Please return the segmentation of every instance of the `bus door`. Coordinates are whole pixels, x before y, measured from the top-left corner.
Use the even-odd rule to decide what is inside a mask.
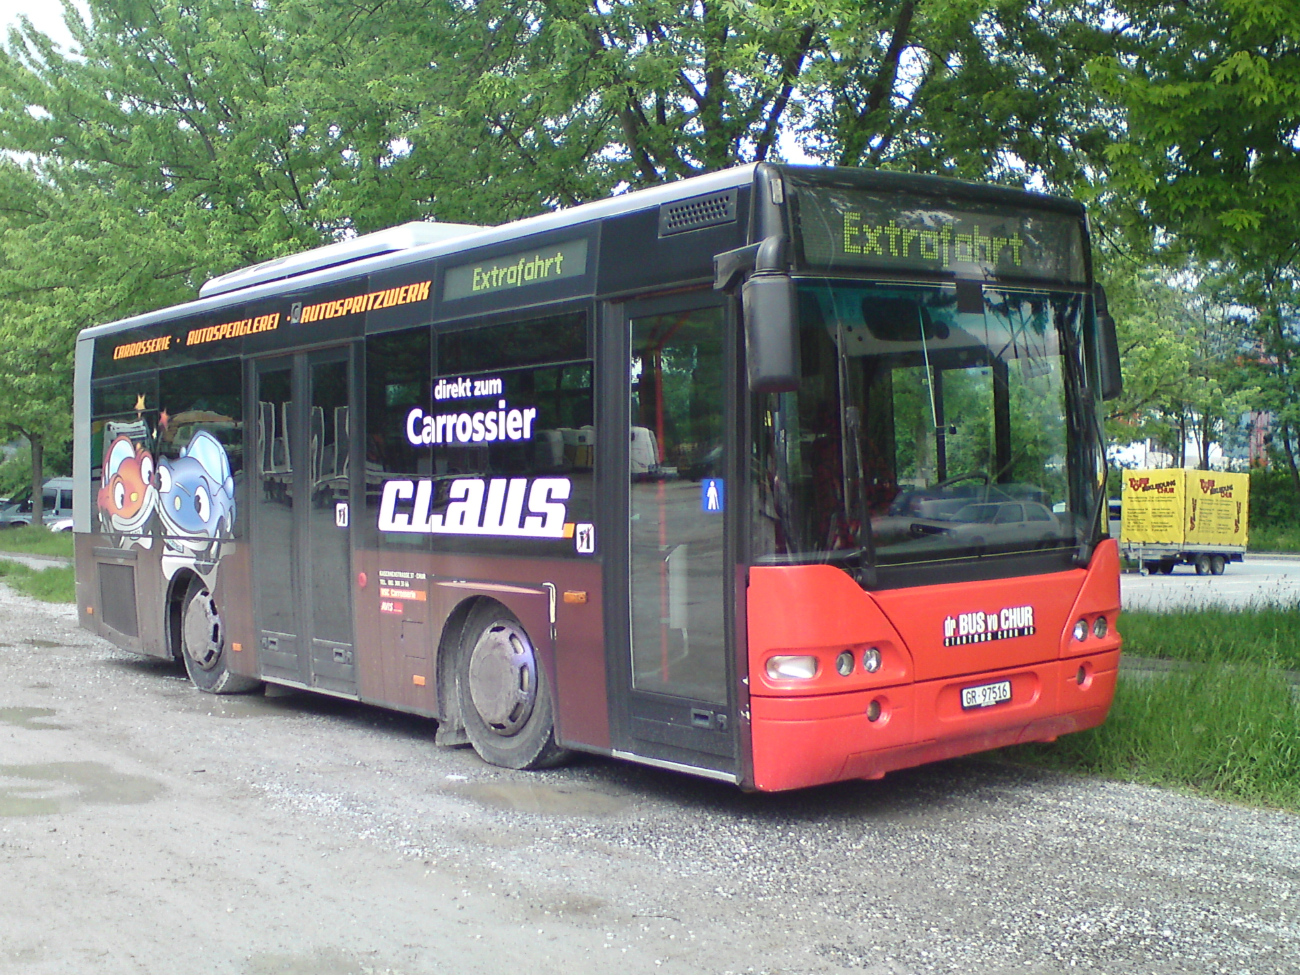
[[[710,294],[623,305],[621,368],[607,370],[611,415],[623,414],[623,455],[612,461],[627,497],[625,513],[626,546],[611,546],[606,558],[610,613],[627,613],[619,620],[611,619],[612,724],[627,753],[664,763],[716,770],[730,777],[736,770],[734,598],[731,502],[735,447],[732,383],[733,342],[727,337],[724,306]]]
[[[338,693],[357,693],[353,632],[350,545],[352,506],[350,475],[352,366],[348,347],[259,360],[253,367],[256,449],[250,469],[253,519],[251,540],[261,675]]]

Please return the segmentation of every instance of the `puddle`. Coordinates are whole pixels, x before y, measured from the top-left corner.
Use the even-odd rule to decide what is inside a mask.
[[[25,645],[36,648],[53,648],[62,647],[62,643],[36,638],[32,638],[25,641]]]
[[[476,781],[445,786],[443,791],[468,798],[491,808],[539,814],[564,816],[615,815],[627,809],[628,801],[623,797],[578,787],[559,787],[537,783]]]
[[[249,958],[245,970],[246,975],[380,975],[394,970],[386,968],[377,968],[372,960],[364,960],[353,953],[332,949],[318,949],[312,952],[288,954],[260,953]]]
[[[605,901],[592,897],[580,895],[571,895],[549,904],[547,908],[550,912],[559,915],[593,916],[605,906]]]
[[[43,719],[50,718],[56,713],[55,709],[34,707],[9,707],[0,709],[0,723],[7,724],[27,730],[66,730],[67,726],[54,723],[44,723]]]
[[[29,765],[0,765],[0,817],[14,817],[57,814],[84,803],[119,805],[146,803],[163,793],[162,784],[143,777],[118,772],[99,762],[66,762]]]
[[[292,716],[300,714],[292,704],[281,699],[267,700],[260,695],[252,694],[242,695],[215,695],[196,693],[187,688],[180,696],[187,698],[188,710],[214,717],[233,719],[241,719],[263,717]]]

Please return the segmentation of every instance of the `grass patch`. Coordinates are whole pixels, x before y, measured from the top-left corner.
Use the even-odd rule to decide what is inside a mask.
[[[75,574],[73,566],[59,566],[38,570],[16,562],[0,559],[0,578],[20,592],[46,602],[69,603],[75,602]]]
[[[1292,526],[1279,526],[1277,527],[1251,527],[1249,535],[1249,545],[1252,550],[1264,552],[1300,552],[1300,528]]]
[[[1300,607],[1270,606],[1237,610],[1207,608],[1154,612],[1125,611],[1119,619],[1126,654],[1188,662],[1191,666],[1160,672],[1122,668],[1109,720],[1098,728],[1065,737],[1050,745],[1026,745],[1003,752],[1012,761],[1168,787],[1188,789],[1217,798],[1279,807],[1300,812],[1300,692],[1290,683],[1300,671]]]
[[[1122,673],[1109,719],[1101,727],[1063,738],[1051,745],[1025,745],[1004,753],[1013,761],[1161,786],[1190,789],[1216,798],[1300,810],[1300,702],[1285,676],[1272,668],[1216,662],[1197,668],[1154,675]]]
[[[1120,615],[1119,627],[1124,639],[1124,651],[1128,654],[1200,663],[1253,664],[1300,672],[1300,606],[1277,605],[1242,609],[1202,608],[1177,609],[1164,612],[1125,611]]]
[[[0,530],[0,551],[73,557],[74,537],[72,532],[53,532],[42,526],[23,526],[25,527]]]

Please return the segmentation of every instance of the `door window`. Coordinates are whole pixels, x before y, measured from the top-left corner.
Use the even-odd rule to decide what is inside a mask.
[[[631,371],[630,519],[633,686],[638,690],[669,694],[712,703],[727,702],[726,646],[724,619],[724,517],[726,498],[723,404],[724,370],[721,308],[706,308],[635,319],[632,324]]]

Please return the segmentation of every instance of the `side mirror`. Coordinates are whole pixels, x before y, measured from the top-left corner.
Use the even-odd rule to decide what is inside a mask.
[[[799,385],[798,338],[798,303],[795,283],[786,270],[784,237],[774,236],[766,239],[759,245],[753,271],[742,287],[742,302],[746,336],[749,385],[753,392],[764,394],[796,391]]]
[[[1095,317],[1097,332],[1097,346],[1100,372],[1099,383],[1102,399],[1108,401],[1118,398],[1122,393],[1122,376],[1119,346],[1114,319],[1109,312],[1106,294],[1101,285],[1095,288]]]

